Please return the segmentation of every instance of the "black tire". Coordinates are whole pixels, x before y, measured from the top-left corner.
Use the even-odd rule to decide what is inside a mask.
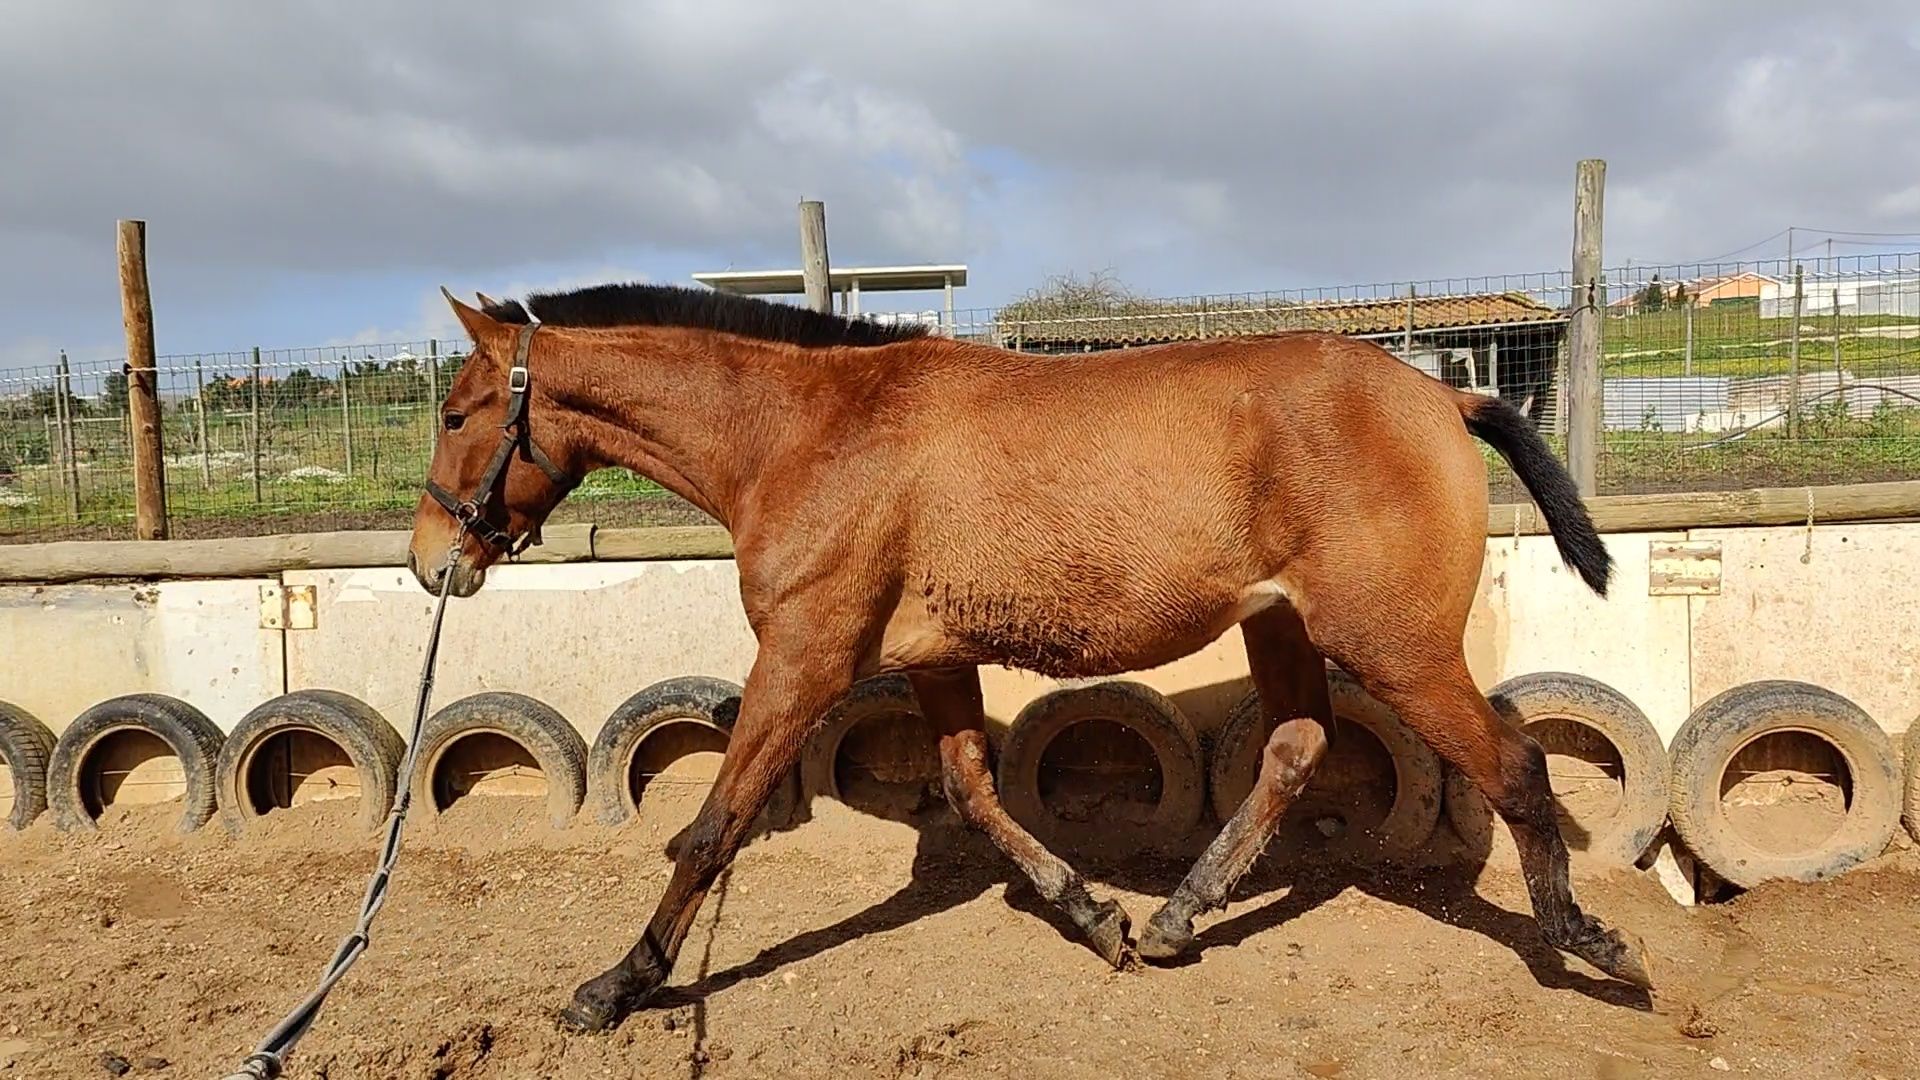
[[[24,830],[47,806],[46,790],[48,762],[55,744],[54,736],[39,720],[24,710],[5,702],[0,702],[0,768],[4,769],[8,785],[6,802],[0,805],[0,822],[13,831]]]
[[[1042,842],[1123,855],[1172,847],[1185,838],[1198,823],[1205,805],[1205,773],[1198,737],[1173,702],[1142,683],[1115,679],[1091,685],[1056,689],[1030,702],[1013,722],[999,756],[997,784],[1004,809]],[[1058,816],[1044,801],[1039,778],[1044,756],[1056,737],[1071,727],[1091,721],[1117,722],[1143,739],[1156,757],[1160,774],[1160,794],[1150,817],[1136,828],[1120,828],[1109,822],[1074,822]]]
[[[946,805],[941,779],[938,738],[923,714],[909,680],[904,675],[892,674],[861,680],[831,708],[804,747],[799,770],[802,800],[807,804],[820,797],[827,797],[883,819],[906,821]],[[903,752],[891,760],[872,761],[855,766],[873,774],[876,783],[888,786],[850,799],[852,792],[843,790],[838,768],[846,736],[859,724],[877,719],[897,726]]]
[[[359,783],[359,819],[363,828],[375,830],[388,815],[398,790],[398,772],[406,744],[390,724],[374,709],[349,695],[330,690],[307,689],[276,697],[250,711],[225,738],[216,765],[217,798],[222,820],[229,830],[237,832],[261,816],[249,778],[259,754],[275,736],[304,732],[324,739],[347,755]]]
[[[1916,841],[1920,841],[1920,718],[1916,718],[1907,731],[1904,741],[1904,750],[1906,777],[1904,808],[1904,819],[1907,830]]]
[[[204,714],[184,701],[154,693],[136,693],[110,699],[87,709],[59,735],[47,766],[47,798],[57,827],[64,831],[91,831],[97,827],[94,811],[88,806],[84,769],[91,752],[104,738],[121,731],[140,731],[162,740],[180,764],[185,780],[184,805],[176,828],[182,833],[195,831],[211,817],[216,807],[215,763],[224,737]]]
[[[1442,764],[1425,742],[1343,669],[1328,668],[1329,697],[1336,720],[1358,724],[1379,741],[1394,762],[1396,795],[1385,818],[1373,829],[1350,831],[1332,848],[1357,861],[1402,859],[1419,851],[1433,833],[1441,814]],[[1249,693],[1232,710],[1217,737],[1209,766],[1212,808],[1222,825],[1237,811],[1256,782],[1261,754],[1272,729],[1255,693]]]
[[[1746,889],[1775,878],[1809,882],[1832,877],[1882,853],[1899,824],[1900,785],[1889,737],[1866,713],[1848,699],[1817,686],[1786,680],[1768,680],[1730,688],[1698,707],[1677,733],[1672,748],[1672,782],[1669,811],[1674,827],[1692,854],[1727,882]],[[1744,837],[1727,817],[1721,786],[1727,767],[1741,750],[1763,736],[1779,732],[1803,732],[1821,739],[1840,753],[1852,778],[1852,798],[1839,827],[1815,848],[1789,853],[1767,850]]]
[[[580,734],[553,708],[533,698],[516,693],[491,690],[458,700],[433,713],[424,723],[412,765],[411,804],[431,817],[437,817],[441,810],[435,783],[445,753],[464,737],[483,733],[504,736],[529,752],[547,782],[547,808],[552,827],[563,830],[584,802],[586,746]]]
[[[727,680],[702,675],[670,678],[643,689],[622,703],[608,718],[594,740],[587,758],[588,797],[602,825],[617,826],[635,815],[639,809],[634,800],[631,773],[635,756],[648,737],[669,724],[699,724],[729,738],[740,708],[742,687]],[[799,800],[798,768],[777,788],[761,818],[755,832],[783,826],[792,818]]]
[[[1604,683],[1581,675],[1562,672],[1539,672],[1519,676],[1495,686],[1487,695],[1498,713],[1538,740],[1553,734],[1551,724],[1574,723],[1602,737],[1621,758],[1621,800],[1616,812],[1585,838],[1563,834],[1571,851],[1601,866],[1631,866],[1642,858],[1666,823],[1671,786],[1671,771],[1666,749],[1655,727],[1629,699]],[[1470,851],[1489,851],[1495,815],[1485,800],[1457,770],[1447,769],[1445,803],[1449,824]]]

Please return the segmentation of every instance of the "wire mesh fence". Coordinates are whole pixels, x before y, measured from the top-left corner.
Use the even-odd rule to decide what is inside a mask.
[[[1598,482],[1602,494],[1848,483],[1920,477],[1920,253],[1813,260],[1630,267],[1608,270],[1601,365],[1603,437]],[[1298,329],[1324,329],[1376,342],[1402,359],[1459,388],[1502,396],[1527,412],[1556,451],[1565,455],[1567,334],[1572,274],[1564,272],[1165,299],[1077,293],[1071,288],[1028,297],[997,310],[956,312],[951,333],[1030,352],[1062,353]],[[1491,497],[1503,501],[1525,497],[1515,477],[1488,450]]]
[[[1559,432],[1571,272],[1542,273],[1158,299],[1119,296],[1070,284],[1036,293],[998,309],[955,312],[951,334],[1025,352],[1060,354],[1300,330],[1324,330],[1375,342],[1417,368],[1458,388],[1508,399],[1549,432]],[[1502,459],[1487,451],[1492,497],[1502,500],[1524,497],[1523,490]]]
[[[156,366],[169,518],[176,536],[216,536],[305,529],[405,528],[419,497],[437,427],[437,404],[465,360],[467,342],[426,342],[161,356]],[[0,535],[15,539],[131,537],[134,508],[132,446],[124,362],[72,365],[0,371]],[[630,474],[606,470],[578,489],[582,501],[661,498],[660,488]]]
[[[1603,494],[1826,484],[1920,477],[1920,253],[1783,262],[1634,267],[1608,270],[1602,355],[1604,445],[1598,473]],[[438,402],[466,356],[465,341],[427,341],[161,357],[158,368],[169,516],[175,536],[233,535],[311,529],[407,527],[430,458]],[[1052,355],[1299,329],[1328,330],[1376,342],[1407,362],[1461,389],[1503,397],[1527,412],[1556,451],[1564,454],[1569,271],[1161,299],[1065,292],[1036,293],[997,309],[867,316],[928,321],[950,336]],[[0,540],[131,536],[134,503],[124,363],[62,363],[0,372]],[[643,477],[606,469],[590,477],[563,509],[568,516],[611,524],[700,519]],[[1489,449],[1490,490],[1497,502],[1525,498],[1515,478]]]
[[[1920,477],[1920,254],[1698,266],[1639,267],[1610,273],[1603,355],[1603,416],[1607,435],[1600,466],[1602,490],[1674,490],[1811,485]]]

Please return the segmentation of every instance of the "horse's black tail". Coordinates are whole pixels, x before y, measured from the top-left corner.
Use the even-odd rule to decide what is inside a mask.
[[[1595,528],[1574,481],[1525,416],[1509,403],[1498,398],[1462,393],[1459,405],[1468,431],[1495,448],[1514,470],[1540,509],[1564,561],[1598,594],[1605,597],[1613,561]]]

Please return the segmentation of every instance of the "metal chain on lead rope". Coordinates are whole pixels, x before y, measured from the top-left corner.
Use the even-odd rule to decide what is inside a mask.
[[[282,1075],[287,1057],[312,1024],[331,989],[369,946],[370,925],[385,901],[390,880],[399,853],[402,830],[410,802],[415,751],[418,746],[433,683],[438,646],[454,570],[467,530],[464,521],[458,529],[446,560],[426,648],[406,753],[398,771],[398,789],[389,816],[381,858],[370,880],[355,928],[341,943],[314,991],[274,1027],[235,1071],[222,1080],[272,1080]]]

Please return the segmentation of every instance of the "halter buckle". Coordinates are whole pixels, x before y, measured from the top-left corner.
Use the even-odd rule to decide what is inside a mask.
[[[509,392],[517,394],[526,392],[530,384],[530,377],[528,368],[523,365],[516,365],[509,369]]]

